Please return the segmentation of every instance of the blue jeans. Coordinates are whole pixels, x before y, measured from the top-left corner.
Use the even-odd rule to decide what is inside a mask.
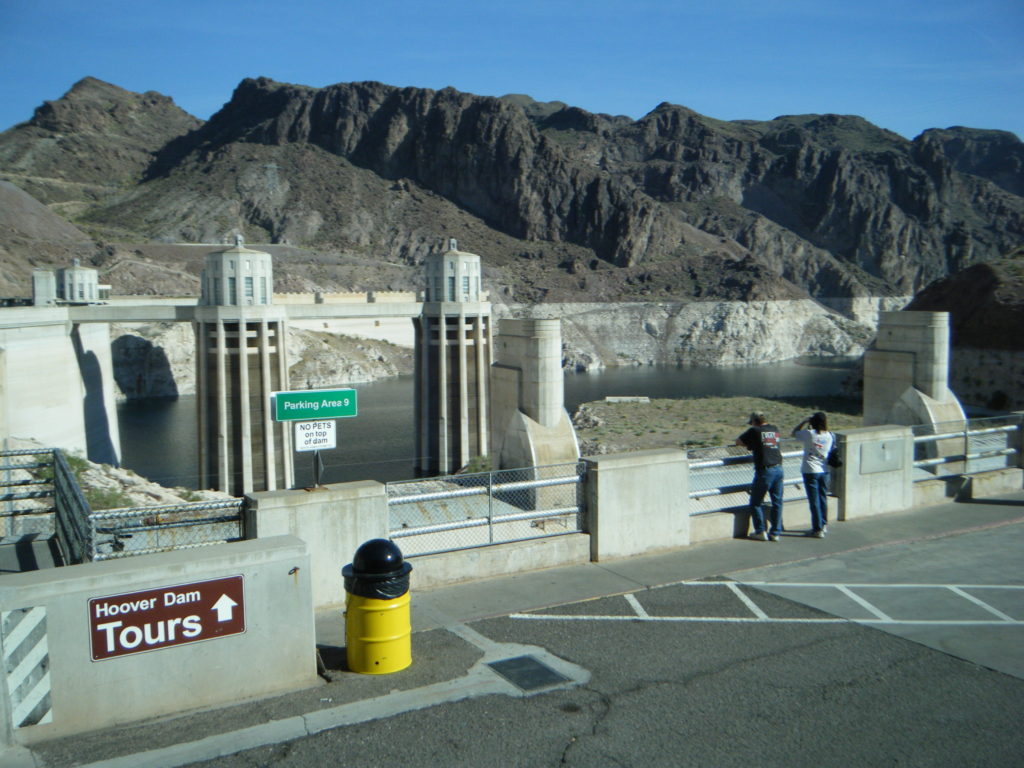
[[[803,476],[810,513],[812,528],[815,532],[822,530],[827,523],[827,493],[829,476],[828,472],[810,474],[806,473]]]
[[[783,480],[783,470],[781,465],[755,470],[751,491],[750,503],[751,519],[755,534],[765,532],[765,516],[763,506],[765,494],[769,495],[771,501],[770,524],[769,535],[778,535],[782,530]]]

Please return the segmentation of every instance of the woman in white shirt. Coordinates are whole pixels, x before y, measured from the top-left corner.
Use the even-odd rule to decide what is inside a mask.
[[[791,434],[803,443],[804,453],[801,467],[811,518],[812,530],[811,535],[818,538],[823,538],[827,530],[827,501],[828,471],[827,458],[835,440],[834,435],[828,430],[826,413],[816,412],[796,426]]]

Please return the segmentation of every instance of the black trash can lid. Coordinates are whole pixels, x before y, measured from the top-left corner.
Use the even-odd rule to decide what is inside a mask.
[[[361,545],[357,550],[353,558],[352,567],[356,573],[376,574],[390,573],[402,570],[403,562],[403,556],[398,546],[392,541],[385,539],[372,539]]]

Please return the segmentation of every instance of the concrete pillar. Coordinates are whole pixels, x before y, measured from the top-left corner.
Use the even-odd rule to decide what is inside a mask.
[[[278,488],[277,466],[272,416],[271,409],[267,408],[262,411],[262,420],[264,464],[268,488]],[[259,323],[258,332],[258,349],[260,372],[259,390],[261,398],[268,399],[273,391],[272,380],[270,373],[270,325],[265,319]]]
[[[200,354],[197,377],[200,429],[200,473],[204,487],[213,487],[238,496],[253,491],[275,490],[282,484],[293,485],[290,425],[273,421],[270,400],[271,393],[288,389],[283,311],[269,306],[226,307],[222,306],[203,306],[196,309],[197,336]]]
[[[467,354],[467,346],[464,342],[467,330],[466,314],[460,312],[457,319],[457,335],[460,342],[457,347],[458,355],[459,431],[459,455],[458,468],[465,466],[472,457],[469,450],[471,427],[468,394],[469,396]],[[474,432],[476,424],[472,425]]]
[[[479,389],[479,395],[477,399],[476,418],[477,432],[476,436],[477,444],[482,448],[481,455],[489,455],[489,423],[488,404],[489,400],[488,371],[489,361],[485,355],[477,354],[475,358],[477,367],[476,372],[476,379]],[[494,349],[490,343],[490,324],[486,324],[488,335],[485,346],[484,330],[484,319],[478,316],[474,320],[474,339],[477,349]]]
[[[912,431],[905,426],[888,425],[853,429],[835,433],[844,465],[832,471],[833,492],[839,497],[838,520],[846,520],[910,508],[914,505],[913,478],[914,445]]]
[[[252,438],[251,389],[249,371],[249,329],[243,314],[237,326],[237,343],[236,347],[238,378],[238,393],[241,440],[242,446],[252,446]],[[242,484],[242,493],[254,491],[254,472],[252,451],[243,449],[240,453]],[[271,486],[264,486],[265,490]]]
[[[427,383],[435,378],[431,362],[433,358],[429,353],[431,341],[431,322],[429,318],[424,317],[413,320],[416,327],[416,337],[415,374],[417,385],[414,395],[415,402],[414,406],[417,429],[416,445],[418,454],[415,467],[417,474],[424,475],[429,473],[431,449],[431,431],[428,427],[429,421],[429,410],[431,406],[431,391]]]
[[[590,535],[592,561],[598,561],[684,547],[690,545],[689,490],[689,470],[687,452],[676,449],[661,449],[586,458],[587,531]]]
[[[964,415],[956,397],[948,387],[949,349],[949,315],[945,312],[880,312],[878,334],[872,349],[865,353],[864,368],[863,412],[865,426],[891,423],[918,424],[963,421]]]
[[[440,474],[448,474],[451,470],[451,463],[448,455],[449,439],[449,401],[448,392],[450,384],[449,377],[447,327],[446,318],[442,315],[438,320],[437,325],[438,369],[437,382],[439,399],[437,407],[438,415],[437,442],[435,448],[437,459],[436,472]]]
[[[228,442],[228,407],[226,335],[225,327],[223,319],[218,319],[215,326],[217,335],[216,352],[216,405],[217,423],[216,444],[218,488],[225,489],[229,487]]]
[[[385,486],[373,480],[323,486],[313,494],[302,490],[286,490],[259,492],[248,495],[245,513],[245,537],[249,539],[288,535],[294,536],[305,542],[308,548],[311,567],[311,583],[314,609],[344,602],[344,592],[339,569],[351,561],[356,548],[369,539],[389,537],[387,496]]]
[[[576,460],[579,455],[575,433],[564,407],[564,381],[561,363],[561,325],[558,319],[507,319],[501,321],[496,343],[496,358],[491,373],[491,406],[492,420],[491,451],[502,468],[534,466]]]
[[[277,380],[281,391],[286,391],[290,389],[287,355],[288,322],[286,316],[282,315],[275,324],[274,333],[276,344],[273,351],[276,356],[277,373]],[[295,484],[294,467],[293,432],[291,428],[276,426],[281,430],[280,441],[282,455],[281,462],[283,466],[283,483],[275,487],[292,488]],[[274,390],[271,383],[270,389]],[[269,404],[269,398],[265,402]]]

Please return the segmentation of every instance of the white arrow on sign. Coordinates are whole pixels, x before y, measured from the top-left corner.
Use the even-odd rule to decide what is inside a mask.
[[[237,604],[236,602],[225,594],[221,594],[223,595],[216,601],[212,607],[213,610],[217,611],[217,621],[220,622],[230,621],[232,619],[233,609]]]

